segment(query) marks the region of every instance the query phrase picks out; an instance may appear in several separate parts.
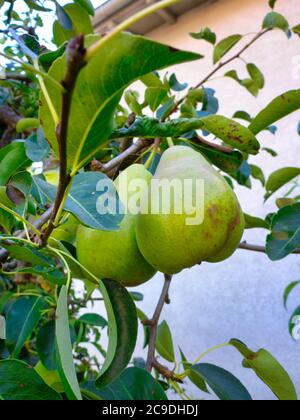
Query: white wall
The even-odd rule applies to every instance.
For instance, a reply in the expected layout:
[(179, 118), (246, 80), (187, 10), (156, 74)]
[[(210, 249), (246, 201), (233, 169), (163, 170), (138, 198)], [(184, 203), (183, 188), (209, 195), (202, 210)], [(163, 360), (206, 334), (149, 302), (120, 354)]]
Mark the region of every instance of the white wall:
[[(174, 279), (171, 291), (172, 304), (164, 308), (163, 317), (171, 325), (176, 345), (181, 347), (191, 361), (196, 358), (206, 349), (225, 342), (234, 337), (246, 342), (252, 349), (267, 348), (278, 358), (290, 373), (300, 393), (299, 345), (290, 338), (287, 327), (290, 313), (285, 312), (281, 301), (284, 289), (289, 282), (300, 279), (300, 257), (291, 256), (281, 262), (271, 263), (265, 255), (238, 251), (231, 259), (219, 265), (205, 264), (177, 275)], [(245, 109), (254, 115), (277, 95), (293, 88), (299, 88), (300, 79), (293, 78), (293, 58), (300, 54), (300, 40), (295, 37), (289, 42), (283, 32), (269, 33), (243, 56), (247, 61), (254, 62), (264, 71), (267, 81), (265, 89), (257, 100), (229, 79), (217, 79), (207, 85), (217, 90), (221, 106), (220, 113), (230, 117), (238, 109)], [(211, 51), (210, 45), (193, 39), (187, 34), (207, 26), (216, 31), (220, 39), (230, 34), (257, 32), (265, 15), (269, 11), (266, 0), (220, 0), (204, 7), (200, 7), (183, 16), (176, 25), (163, 27), (150, 34), (152, 38), (176, 47), (200, 52), (210, 57)], [(267, 133), (261, 136), (262, 144), (277, 149), (279, 157), (274, 159), (264, 152), (250, 161), (263, 167), (267, 175), (281, 166), (299, 165), (300, 139), (295, 132), (300, 117), (298, 113), (278, 124), (279, 131), (276, 137)], [(241, 358), (234, 350), (225, 348), (214, 353), (204, 360), (219, 365), (235, 373), (249, 389), (255, 399), (272, 399), (273, 395), (251, 372), (241, 367)], [(275, 209), (271, 200), (263, 206), (263, 190), (258, 182), (254, 182), (252, 191), (238, 187), (237, 192), (244, 210), (250, 214), (264, 215)], [(195, 84), (205, 76), (211, 67), (211, 59), (201, 61), (176, 68), (179, 80)], [(152, 281), (138, 289), (145, 294), (145, 300), (140, 306), (150, 317), (162, 288), (162, 276), (158, 275)], [(300, 0), (278, 0), (278, 11), (286, 15), (293, 25), (300, 23)], [(245, 240), (264, 245), (265, 232), (256, 230), (245, 232)], [(291, 300), (290, 311), (300, 304), (299, 289)], [(236, 62), (234, 68), (245, 72), (243, 62)], [(188, 389), (196, 398), (201, 395), (192, 386)], [(137, 355), (143, 355), (142, 350), (138, 346)]]

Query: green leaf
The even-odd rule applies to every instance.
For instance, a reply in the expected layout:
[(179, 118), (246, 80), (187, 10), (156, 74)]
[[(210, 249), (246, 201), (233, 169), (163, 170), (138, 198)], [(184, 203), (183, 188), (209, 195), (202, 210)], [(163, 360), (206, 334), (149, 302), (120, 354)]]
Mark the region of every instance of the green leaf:
[[(150, 334), (150, 327), (147, 325), (143, 325), (144, 339), (143, 345), (143, 349), (144, 349), (148, 346), (149, 342)], [(137, 314), (138, 318), (141, 322), (143, 324), (145, 320), (149, 319), (146, 315), (141, 309), (137, 308)]]
[(157, 332), (156, 345), (156, 349), (160, 356), (170, 362), (175, 362), (175, 357), (173, 341), (171, 332), (169, 326), (166, 321), (163, 321), (158, 327)]
[(192, 370), (200, 375), (214, 392), (220, 400), (231, 401), (248, 401), (252, 399), (249, 393), (242, 383), (235, 377), (229, 372), (217, 366), (209, 364), (198, 364), (191, 367), (191, 371)]
[(259, 87), (256, 81), (251, 78), (252, 79), (246, 78), (248, 79), (240, 79), (236, 70), (231, 70), (233, 71), (229, 71), (223, 76), (231, 78), (241, 85), (242, 86), (246, 88), (250, 93), (256, 97), (258, 96), (259, 91)]
[(202, 118), (180, 118), (161, 123), (158, 119), (147, 117), (137, 118), (135, 122), (129, 127), (122, 128), (113, 132), (110, 137), (113, 139), (127, 137), (138, 137), (151, 138), (160, 137), (165, 138), (170, 137), (177, 138), (191, 131), (199, 129), (205, 129), (228, 144), (240, 150), (255, 154), (259, 149), (259, 143), (251, 131), (245, 127), (238, 123), (225, 117), (217, 115), (212, 115)]
[(261, 168), (255, 165), (250, 165), (251, 171), (251, 173), (252, 177), (260, 181), (263, 187), (264, 186), (265, 186), (266, 181), (265, 176)]
[(298, 176), (300, 175), (300, 168), (290, 167), (286, 167), (288, 168), (282, 168), (272, 173), (269, 177), (266, 184), (267, 195), (265, 196), (268, 198), (274, 193)]
[(60, 394), (64, 393), (64, 388), (59, 375), (58, 371), (54, 370), (49, 370), (41, 363), (43, 362), (39, 362), (35, 365), (34, 369), (47, 385), (55, 391), (59, 393)]
[(157, 109), (161, 104), (166, 97), (167, 95), (167, 91), (165, 88), (157, 87), (150, 87), (146, 90), (145, 95), (145, 99), (149, 106), (152, 112), (155, 112)]
[(284, 305), (285, 309), (287, 309), (287, 305), (288, 299), (292, 291), (299, 285), (300, 285), (300, 281), (296, 281), (291, 283), (286, 287), (286, 288), (284, 292)]
[(265, 229), (269, 229), (269, 224), (267, 221), (257, 217), (254, 217), (248, 214), (244, 214), (246, 223), (246, 229), (261, 228)]
[[(119, 230), (119, 225), (123, 218), (123, 211), (113, 183), (107, 176), (99, 172), (85, 172), (76, 175), (70, 192), (64, 208), (67, 212), (71, 213), (83, 224), (94, 229), (105, 230)], [(56, 196), (56, 187), (46, 182), (40, 178), (35, 177), (35, 181), (43, 193), (48, 197), (50, 201), (54, 201)], [(101, 206), (101, 211), (106, 209), (104, 207), (106, 198), (109, 204), (112, 203), (113, 208), (108, 208), (106, 213), (100, 215), (99, 209)], [(107, 191), (103, 190), (105, 186), (109, 189)]]
[(273, 9), (274, 8), (277, 1), (278, 0), (268, 0), (269, 6)]
[(180, 350), (181, 358), (184, 369), (189, 371), (188, 376), (189, 380), (198, 388), (202, 391), (206, 393), (209, 393), (207, 386), (203, 378), (199, 373), (194, 370), (190, 369), (192, 365), (192, 364), (188, 362), (184, 354), (180, 348)]
[(251, 79), (248, 78), (248, 79), (241, 80), (241, 85), (247, 89), (253, 96), (257, 97), (259, 93), (259, 88), (255, 80)]
[(146, 370), (135, 367), (132, 367), (125, 370), (120, 376), (120, 377), (99, 391), (95, 390), (100, 397), (105, 400), (118, 401), (150, 401), (154, 400), (159, 401), (164, 401), (168, 399), (161, 385), (157, 382), (154, 379)]
[(262, 148), (261, 151), (264, 151), (269, 154), (273, 157), (277, 157), (278, 155), (278, 153), (272, 149), (270, 148)]
[(292, 28), (292, 30), (293, 32), (300, 37), (300, 24), (295, 26)]
[(280, 198), (276, 199), (276, 206), (280, 209), (286, 206), (296, 204), (297, 202), (298, 201), (292, 198), (288, 198), (282, 197), (284, 198)]
[(212, 44), (213, 45), (215, 45), (217, 38), (216, 34), (213, 32), (212, 32), (210, 28), (206, 27), (199, 32), (197, 33), (190, 33), (190, 36), (195, 39), (200, 40), (204, 40)]
[(94, 6), (90, 0), (74, 0), (75, 2), (76, 3), (77, 3), (83, 8), (91, 15), (94, 16), (95, 12)]
[(251, 63), (249, 64), (247, 64), (247, 69), (250, 76), (256, 83), (259, 89), (263, 89), (265, 85), (265, 81), (263, 73), (260, 70), (255, 64)]
[(256, 138), (250, 130), (242, 125), (233, 120), (227, 118), (219, 115), (211, 115), (200, 119), (203, 123), (206, 130), (217, 137), (222, 140), (227, 144), (236, 148), (242, 151), (252, 154), (257, 154), (259, 150), (260, 145)]
[(32, 367), (23, 362), (16, 360), (4, 360), (0, 362), (0, 397), (5, 400), (61, 400), (60, 395), (46, 385), (41, 378)]
[(9, 145), (5, 147), (0, 150), (0, 185), (6, 185), (11, 176), (20, 171), (30, 166), (30, 161), (26, 155), (25, 149), (24, 142), (14, 142)]
[[(15, 224), (15, 220), (13, 216), (9, 213), (5, 211), (2, 209), (0, 209), (0, 225), (6, 232), (7, 233), (11, 233), (12, 230)], [(0, 202), (2, 202), (2, 198), (0, 198)], [(1, 192), (0, 195), (1, 197)]]
[(0, 189), (0, 203), (11, 209), (14, 207), (15, 207), (15, 203), (10, 200), (7, 194), (7, 188), (3, 186), (1, 186)]
[(273, 12), (268, 13), (263, 22), (263, 28), (265, 29), (269, 28), (272, 29), (277, 28), (283, 30), (286, 34), (289, 30), (289, 24), (285, 17), (278, 13), (273, 11)]
[(245, 111), (237, 111), (233, 116), (233, 118), (240, 119), (245, 121), (250, 122), (253, 120), (250, 114)]
[(48, 72), (54, 62), (64, 54), (66, 50), (67, 44), (67, 42), (66, 42), (60, 46), (57, 50), (41, 54), (39, 57), (39, 62), (44, 69)]
[(73, 26), (71, 18), (70, 18), (68, 13), (65, 11), (64, 7), (60, 6), (59, 3), (56, 2), (56, 13), (60, 26), (61, 24), (62, 29), (70, 31), (73, 29)]
[[(37, 249), (37, 247), (29, 244), (30, 243), (22, 243), (18, 242), (16, 237), (13, 244), (11, 240), (9, 244), (5, 243), (4, 242), (2, 246), (6, 248), (9, 252), (11, 256), (16, 259), (33, 265), (34, 266), (44, 266), (54, 268), (56, 268), (55, 260), (50, 257), (48, 252), (41, 249)], [(0, 241), (5, 241), (5, 237), (0, 237)]]
[(7, 304), (11, 298), (13, 294), (13, 293), (8, 291), (6, 292), (2, 292), (0, 296), (0, 313), (4, 312), (4, 310)]
[[(93, 29), (90, 17), (86, 10), (82, 8), (79, 4), (69, 4), (63, 7), (59, 6), (64, 12), (65, 19), (62, 22), (62, 20), (54, 22), (53, 29), (54, 42), (57, 46), (61, 46), (63, 44), (76, 36), (82, 34), (87, 35), (93, 33)], [(70, 28), (70, 23), (67, 23), (66, 15), (68, 16), (72, 26)], [(69, 28), (65, 28), (66, 25)]]
[[(93, 158), (101, 148), (103, 148), (113, 130), (113, 125), (115, 110), (125, 89), (133, 82), (155, 70), (162, 69), (168, 66), (202, 58), (196, 54), (177, 50), (129, 33), (122, 33), (108, 41), (80, 73), (73, 96), (74, 105), (71, 111), (68, 138), (68, 168), (78, 169)], [(57, 154), (57, 141), (55, 132), (56, 128), (50, 112), (44, 97), (41, 97), (42, 105), (40, 111), (41, 120), (46, 137)], [(58, 81), (63, 79), (65, 72), (65, 56), (56, 60), (48, 73)], [(61, 93), (46, 82), (49, 93), (58, 115), (60, 115), (61, 107)]]
[(300, 203), (293, 205), (284, 207), (272, 218), (271, 234), (267, 238), (267, 244), (266, 248), (269, 258), (273, 261), (281, 260), (287, 256), (300, 246)]
[(177, 78), (175, 74), (173, 73), (170, 78), (169, 80), (169, 84), (172, 90), (176, 92), (180, 92), (188, 88), (188, 83), (180, 83)]
[(230, 343), (234, 347), (241, 353), (244, 358), (244, 363), (245, 367), (251, 368), (256, 374), (271, 390), (279, 400), (298, 400), (295, 388), (288, 374), (275, 358), (266, 350), (262, 349), (255, 353), (248, 348), (245, 344), (238, 340), (233, 339)]
[(47, 8), (46, 8), (39, 3), (38, 1), (34, 0), (24, 0), (27, 5), (30, 9), (42, 12), (49, 12), (52, 10)]
[(143, 301), (144, 299), (144, 295), (142, 293), (138, 292), (130, 292), (130, 294), (133, 300), (139, 302)]
[(80, 400), (82, 399), (80, 390), (77, 379), (75, 367), (73, 359), (72, 348), (69, 325), (68, 310), (68, 295), (66, 285), (61, 288), (57, 305), (56, 316), (56, 332), (57, 352), (59, 368), (59, 373), (64, 386), (65, 392), (70, 400)]
[(45, 307), (45, 302), (43, 297), (23, 297), (18, 299), (11, 305), (7, 314), (6, 315), (7, 335), (6, 344), (11, 350), (11, 355), (14, 359), (18, 357), (26, 341), (29, 339), (42, 316), (42, 312)]
[(36, 342), (37, 351), (40, 359), (43, 364), (48, 370), (53, 371), (57, 369), (56, 354), (56, 348), (55, 325), (55, 321), (49, 321), (45, 324), (38, 330)]
[(257, 134), (276, 122), (281, 119), (300, 109), (300, 90), (294, 90), (285, 93), (276, 98), (264, 109), (255, 117), (249, 127), (250, 130), (255, 134)]
[(10, 179), (9, 186), (12, 186), (23, 194), (24, 198), (28, 198), (32, 188), (32, 178), (29, 172), (25, 171), (23, 171), (16, 174)]
[(40, 162), (44, 160), (48, 155), (50, 152), (50, 147), (43, 134), (41, 130), (37, 131), (39, 132), (33, 134), (26, 140), (25, 145), (26, 154), (29, 159), (34, 162)]
[(139, 92), (130, 90), (129, 90), (125, 92), (124, 97), (126, 103), (130, 109), (130, 111), (139, 116), (141, 116), (143, 112), (143, 107), (139, 102)]
[(228, 37), (219, 42), (215, 47), (213, 57), (213, 63), (215, 64), (219, 61), (242, 39), (242, 35), (232, 35)]
[(103, 388), (117, 378), (127, 366), (131, 359), (136, 344), (138, 324), (137, 321), (137, 311), (130, 295), (124, 287), (119, 283), (112, 280), (102, 280), (100, 283), (100, 290), (103, 296), (108, 318), (109, 338), (109, 342), (106, 359), (101, 371), (95, 382), (98, 388)]
[(180, 118), (176, 119), (166, 122), (160, 122), (159, 119), (147, 117), (142, 117), (136, 119), (134, 123), (129, 127), (122, 128), (115, 131), (110, 135), (111, 139), (114, 139), (126, 137), (138, 137), (151, 138), (160, 137), (165, 138), (170, 137), (177, 138), (190, 131), (198, 129), (203, 127), (203, 121), (199, 118)]
[(93, 313), (87, 313), (83, 315), (77, 320), (80, 322), (89, 325), (104, 328), (108, 325), (107, 321), (101, 316), (97, 314)]

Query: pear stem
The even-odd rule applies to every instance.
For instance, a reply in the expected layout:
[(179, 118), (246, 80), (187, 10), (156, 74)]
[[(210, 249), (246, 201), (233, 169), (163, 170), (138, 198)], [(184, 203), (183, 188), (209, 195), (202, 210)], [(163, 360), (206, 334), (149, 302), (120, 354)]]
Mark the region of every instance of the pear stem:
[(169, 304), (169, 291), (172, 279), (172, 276), (165, 274), (165, 280), (163, 288), (158, 302), (155, 311), (151, 320), (148, 320), (144, 323), (149, 326), (150, 332), (148, 350), (148, 354), (147, 358), (146, 367), (147, 371), (151, 372), (153, 367), (157, 369), (158, 365), (155, 355), (155, 350), (157, 334), (157, 330), (160, 317), (164, 306), (167, 301)]
[(152, 146), (152, 150), (150, 155), (148, 159), (145, 163), (144, 165), (145, 169), (149, 170), (150, 167), (155, 157), (156, 153), (161, 141), (161, 139), (157, 138), (154, 142)]
[(168, 137), (167, 140), (167, 141), (169, 148), (176, 146), (175, 145), (172, 139), (173, 138)]

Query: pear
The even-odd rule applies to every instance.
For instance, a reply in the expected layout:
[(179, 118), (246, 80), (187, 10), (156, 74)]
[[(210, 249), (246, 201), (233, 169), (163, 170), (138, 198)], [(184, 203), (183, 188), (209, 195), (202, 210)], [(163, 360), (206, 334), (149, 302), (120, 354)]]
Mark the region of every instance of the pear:
[(127, 287), (131, 287), (139, 285), (147, 281), (153, 277), (156, 271), (143, 257), (138, 248), (135, 236), (135, 226), (137, 218), (136, 214), (139, 208), (139, 200), (147, 188), (150, 182), (152, 177), (151, 173), (146, 170), (143, 165), (132, 165), (126, 170), (122, 172), (115, 182), (116, 187), (120, 198), (124, 205), (126, 213), (118, 231), (103, 231), (95, 230), (82, 226), (79, 227), (77, 235), (77, 255), (79, 262), (99, 278), (109, 278), (118, 281)]
[[(153, 178), (142, 199), (141, 206), (141, 212), (138, 216), (136, 227), (136, 236), (139, 248), (145, 259), (159, 271), (172, 275), (191, 267), (204, 261), (215, 262), (223, 261), (231, 256), (238, 246), (243, 233), (245, 224), (244, 216), (234, 192), (225, 180), (200, 153), (187, 146), (175, 146), (168, 149), (163, 155)], [(182, 185), (182, 190), (173, 188), (167, 199), (167, 193), (156, 185), (170, 182), (174, 185)], [(193, 205), (186, 206), (187, 198), (192, 201)], [(169, 199), (169, 208), (165, 207)]]

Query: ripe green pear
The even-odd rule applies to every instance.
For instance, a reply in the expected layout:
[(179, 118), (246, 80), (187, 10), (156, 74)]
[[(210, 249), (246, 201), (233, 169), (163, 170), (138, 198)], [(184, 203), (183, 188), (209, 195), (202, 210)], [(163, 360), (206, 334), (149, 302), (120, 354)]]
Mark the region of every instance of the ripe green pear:
[(135, 226), (137, 218), (135, 207), (139, 208), (139, 201), (151, 181), (152, 175), (141, 165), (132, 165), (126, 170), (122, 172), (115, 182), (120, 198), (123, 203), (127, 213), (121, 223), (119, 231), (102, 231), (90, 229), (83, 226), (79, 227), (77, 235), (77, 254), (79, 262), (92, 272), (96, 276), (100, 279), (105, 278), (109, 278), (118, 281), (127, 287), (131, 287), (139, 285), (147, 281), (153, 277), (156, 271), (143, 257), (138, 248), (135, 235)]
[[(223, 261), (231, 256), (238, 246), (244, 230), (244, 216), (235, 194), (223, 177), (216, 171), (202, 155), (189, 147), (183, 146), (175, 146), (167, 150), (163, 155), (149, 187), (142, 199), (141, 212), (138, 216), (136, 227), (136, 236), (139, 248), (145, 259), (159, 271), (171, 275), (204, 261), (215, 262)], [(170, 182), (174, 185), (183, 185), (182, 190), (173, 188), (169, 196), (169, 209), (165, 209), (166, 192), (156, 187), (158, 181), (162, 183)], [(188, 198), (192, 200), (193, 206), (186, 204)]]

